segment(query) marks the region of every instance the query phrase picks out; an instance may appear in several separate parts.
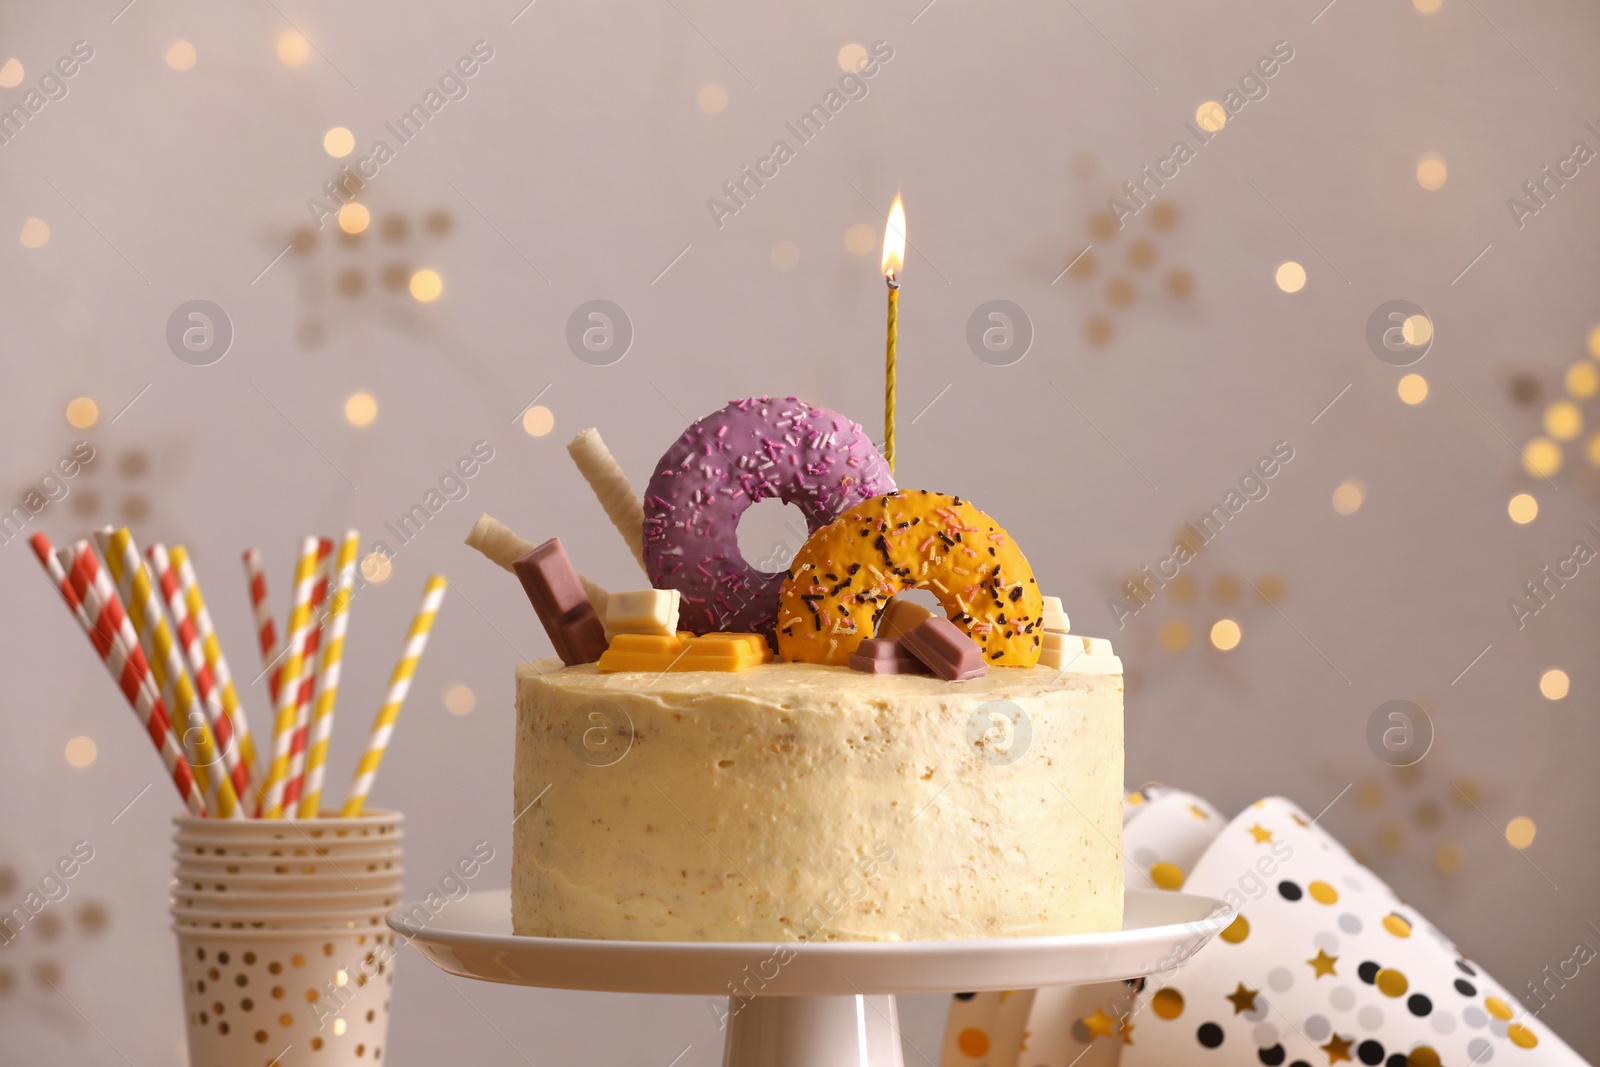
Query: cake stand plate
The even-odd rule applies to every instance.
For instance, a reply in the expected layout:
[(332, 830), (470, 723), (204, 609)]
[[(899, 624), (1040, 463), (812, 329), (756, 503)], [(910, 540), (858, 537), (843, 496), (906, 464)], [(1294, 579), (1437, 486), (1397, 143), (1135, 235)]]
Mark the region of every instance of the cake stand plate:
[(645, 942), (525, 937), (512, 934), (510, 890), (479, 890), (421, 925), (409, 916), (431, 912), (405, 904), (388, 913), (387, 924), (439, 968), (463, 977), (506, 984), (605, 992), (727, 996), (725, 1067), (902, 1067), (894, 994), (1018, 989), (1127, 979), (1176, 968), (1233, 919), (1233, 912), (1217, 900), (1181, 893), (1131, 889), (1126, 891), (1123, 930), (1100, 934), (890, 943)]

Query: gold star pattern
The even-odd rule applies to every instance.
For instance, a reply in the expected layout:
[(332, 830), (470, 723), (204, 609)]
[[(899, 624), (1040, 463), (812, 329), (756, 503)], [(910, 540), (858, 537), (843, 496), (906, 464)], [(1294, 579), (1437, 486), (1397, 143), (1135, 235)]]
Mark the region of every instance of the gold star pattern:
[(1345, 1039), (1334, 1033), (1327, 1044), (1320, 1046), (1323, 1051), (1328, 1055), (1328, 1061), (1330, 1065), (1340, 1061), (1350, 1061), (1351, 1058), (1348, 1053), (1352, 1043), (1352, 1039)]
[(1108, 1015), (1103, 1008), (1098, 1007), (1092, 1015), (1085, 1017), (1081, 1020), (1089, 1031), (1091, 1040), (1101, 1037), (1111, 1037), (1114, 1031), (1115, 1021), (1112, 1016)]
[(1310, 824), (1297, 813), (1291, 812), (1291, 817), (1295, 823), (1303, 828), (1307, 828)]
[(1121, 1029), (1123, 1044), (1130, 1045), (1134, 1043), (1131, 1035), (1136, 1025), (1130, 1021), (1125, 1021)]
[(1256, 1001), (1259, 991), (1251, 990), (1240, 981), (1232, 994), (1225, 995), (1225, 999), (1233, 1003), (1235, 1014), (1256, 1010)]
[(1196, 818), (1204, 821), (1210, 819), (1210, 814), (1196, 804), (1189, 804), (1189, 810)]
[(1263, 828), (1258, 822), (1247, 829), (1257, 843), (1271, 843), (1273, 839), (1271, 831)]
[(1316, 979), (1325, 976), (1337, 976), (1334, 965), (1339, 957), (1330, 956), (1323, 950), (1319, 949), (1317, 956), (1306, 961), (1314, 970)]

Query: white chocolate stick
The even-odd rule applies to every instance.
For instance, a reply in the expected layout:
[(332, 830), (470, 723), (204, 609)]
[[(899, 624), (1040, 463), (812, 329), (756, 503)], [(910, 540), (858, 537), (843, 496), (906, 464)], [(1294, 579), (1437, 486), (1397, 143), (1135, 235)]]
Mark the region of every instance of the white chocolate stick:
[[(513, 563), (537, 547), (485, 512), (475, 521), (464, 542), (507, 571), (514, 573)], [(599, 616), (604, 617), (609, 597), (607, 590), (579, 575), (585, 591)]]
[(568, 450), (579, 470), (589, 484), (613, 525), (623, 538), (641, 569), (645, 569), (643, 549), (643, 505), (619, 466), (595, 428), (582, 430), (568, 445)]

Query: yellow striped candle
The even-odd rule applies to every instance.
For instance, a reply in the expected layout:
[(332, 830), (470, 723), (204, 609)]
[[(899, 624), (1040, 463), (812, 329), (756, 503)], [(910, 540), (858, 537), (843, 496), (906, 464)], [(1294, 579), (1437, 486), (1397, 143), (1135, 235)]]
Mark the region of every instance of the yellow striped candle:
[(320, 797), (325, 774), (328, 748), (336, 702), (348, 616), (349, 603), (354, 591), (354, 580), (360, 543), (359, 532), (348, 529), (338, 548), (335, 563), (335, 580), (317, 674), (316, 699), (306, 760), (304, 793), (299, 805), (299, 818), (316, 818), (320, 811)]
[(219, 818), (244, 818), (233, 784), (224, 771), (222, 758), (204, 712), (161, 610), (152, 581), (127, 527), (108, 533), (102, 529), (96, 537), (138, 636), (170, 706), (183, 716), (183, 724), (174, 723), (195, 771), (203, 777), (208, 809)]
[(361, 815), (376, 774), (391, 737), (393, 730), (447, 587), (447, 582), (441, 574), (428, 579), (419, 609), (412, 622), (403, 652), (392, 673), (386, 698), (375, 719), (368, 745), (356, 770), (349, 797), (341, 810), (341, 817), (355, 817)]
[(284, 795), (290, 772), (292, 739), (295, 732), (300, 681), (304, 670), (304, 651), (312, 620), (311, 599), (318, 568), (318, 537), (304, 537), (295, 570), (293, 600), (287, 631), (287, 652), (281, 668), (274, 725), (273, 748), (260, 814), (263, 818), (284, 818)]

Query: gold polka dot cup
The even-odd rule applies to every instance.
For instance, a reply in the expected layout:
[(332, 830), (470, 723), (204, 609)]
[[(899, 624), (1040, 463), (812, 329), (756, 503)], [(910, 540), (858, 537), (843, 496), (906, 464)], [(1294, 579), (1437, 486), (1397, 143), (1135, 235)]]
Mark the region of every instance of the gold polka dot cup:
[(399, 813), (377, 811), (355, 819), (229, 822), (181, 817), (175, 820), (175, 869), (171, 913), (178, 944), (191, 1066), (202, 1067), (259, 1063), (283, 1067), (317, 1064), (326, 1067), (379, 1063), (384, 1057), (398, 939), (384, 924), (384, 914), (402, 899)]

